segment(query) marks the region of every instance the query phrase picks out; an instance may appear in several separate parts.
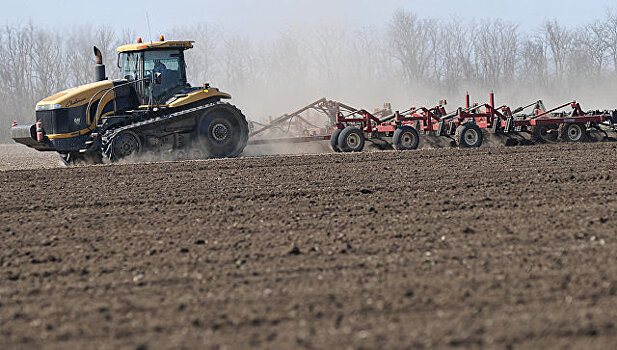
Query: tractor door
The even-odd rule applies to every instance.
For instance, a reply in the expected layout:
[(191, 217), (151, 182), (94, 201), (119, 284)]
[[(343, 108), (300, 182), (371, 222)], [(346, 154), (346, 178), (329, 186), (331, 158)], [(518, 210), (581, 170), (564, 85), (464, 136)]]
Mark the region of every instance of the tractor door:
[(122, 78), (131, 81), (137, 81), (133, 86), (138, 97), (140, 104), (148, 104), (148, 99), (146, 91), (146, 87), (143, 81), (139, 81), (140, 80), (144, 78), (143, 61), (143, 52), (126, 52), (122, 54)]

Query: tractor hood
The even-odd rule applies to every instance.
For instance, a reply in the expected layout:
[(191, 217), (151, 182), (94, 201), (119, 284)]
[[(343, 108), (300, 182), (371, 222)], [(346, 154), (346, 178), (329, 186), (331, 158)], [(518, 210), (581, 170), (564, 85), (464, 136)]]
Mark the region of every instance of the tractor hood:
[[(36, 108), (37, 111), (42, 110), (51, 110), (55, 109), (76, 107), (88, 104), (93, 95), (103, 89), (112, 88), (113, 84), (111, 81), (105, 80), (68, 89), (48, 97), (37, 103)], [(107, 95), (112, 95), (105, 98), (107, 100), (113, 97), (113, 92), (111, 92)], [(98, 100), (101, 96), (97, 96)]]

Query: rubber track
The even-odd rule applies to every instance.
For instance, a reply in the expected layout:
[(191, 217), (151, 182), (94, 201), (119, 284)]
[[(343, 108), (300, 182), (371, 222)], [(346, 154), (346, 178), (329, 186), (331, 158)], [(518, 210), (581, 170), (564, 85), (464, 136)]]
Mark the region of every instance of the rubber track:
[(110, 147), (114, 138), (120, 133), (126, 131), (134, 131), (141, 128), (153, 126), (162, 123), (171, 121), (195, 112), (222, 105), (232, 106), (231, 104), (223, 102), (215, 102), (170, 114), (157, 117), (133, 123), (132, 124), (106, 131), (102, 136), (101, 141), (101, 147), (105, 156), (109, 157), (111, 153)]

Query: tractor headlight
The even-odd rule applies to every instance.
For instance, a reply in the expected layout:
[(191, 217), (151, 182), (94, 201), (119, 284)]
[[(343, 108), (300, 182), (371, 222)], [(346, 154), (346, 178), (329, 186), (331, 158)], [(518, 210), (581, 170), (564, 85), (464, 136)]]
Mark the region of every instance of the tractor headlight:
[(35, 110), (38, 111), (45, 111), (50, 110), (61, 109), (63, 105), (59, 104), (51, 104), (49, 105), (37, 105)]

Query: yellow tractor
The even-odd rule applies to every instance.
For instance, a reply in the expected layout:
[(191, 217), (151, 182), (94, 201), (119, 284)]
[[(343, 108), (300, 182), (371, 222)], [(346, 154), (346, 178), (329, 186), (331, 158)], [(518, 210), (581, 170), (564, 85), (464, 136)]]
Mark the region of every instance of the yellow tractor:
[(41, 151), (56, 151), (67, 165), (80, 161), (101, 162), (105, 159), (114, 161), (134, 155), (147, 150), (168, 151), (179, 149), (198, 148), (209, 158), (237, 157), (247, 145), (249, 130), (245, 116), (233, 105), (221, 101), (232, 97), (206, 84), (200, 87), (193, 87), (187, 83), (185, 51), (194, 47), (192, 41), (166, 41), (162, 35), (159, 42), (143, 43), (140, 38), (136, 44), (125, 45), (118, 48), (118, 65), (122, 72), (121, 79), (107, 80), (100, 50), (94, 48), (97, 63), (95, 67), (95, 82), (63, 91), (42, 100), (36, 105), (36, 122), (30, 125), (12, 125), (11, 137), (17, 142)]

